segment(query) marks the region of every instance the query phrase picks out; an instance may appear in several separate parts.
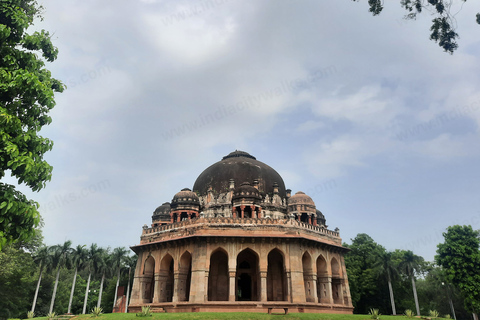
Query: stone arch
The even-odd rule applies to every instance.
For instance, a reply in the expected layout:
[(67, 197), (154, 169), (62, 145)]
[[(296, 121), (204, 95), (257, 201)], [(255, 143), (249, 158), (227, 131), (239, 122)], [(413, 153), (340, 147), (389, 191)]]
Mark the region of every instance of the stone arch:
[(144, 275), (142, 288), (143, 296), (142, 298), (144, 303), (151, 303), (153, 302), (154, 290), (155, 281), (154, 277), (155, 277), (154, 273), (155, 267), (155, 260), (151, 255), (145, 260), (144, 264), (144, 268), (143, 275)]
[(269, 252), (267, 260), (268, 265), (267, 270), (267, 301), (287, 301), (287, 287), (285, 267), (284, 258), (283, 252), (276, 248)]
[(218, 248), (213, 251), (210, 257), (210, 261), (208, 281), (208, 301), (228, 301), (229, 293), (229, 284), (228, 253), (222, 248)]
[(306, 301), (309, 302), (315, 302), (314, 293), (315, 288), (314, 287), (314, 277), (312, 265), (312, 259), (310, 254), (309, 254), (307, 250), (302, 256), (303, 276), (305, 291)]
[(190, 251), (185, 251), (180, 258), (179, 272), (178, 281), (178, 288), (177, 292), (178, 296), (178, 301), (189, 301), (190, 295), (191, 279), (192, 257)]
[(167, 253), (163, 258), (160, 263), (159, 278), (160, 289), (159, 298), (159, 302), (172, 302), (173, 297), (174, 279), (174, 260), (172, 256)]
[(328, 271), (328, 267), (327, 262), (324, 256), (320, 254), (317, 259), (316, 263), (317, 271), (317, 295), (319, 303), (330, 303), (330, 299), (331, 285), (329, 280)]
[(338, 261), (334, 256), (331, 260), (331, 269), (332, 277), (335, 277), (340, 278), (341, 276), (341, 274), (340, 265)]
[(334, 256), (331, 260), (331, 265), (332, 285), (332, 292), (333, 302), (336, 304), (343, 304), (344, 299), (343, 298), (343, 280), (341, 277), (341, 270), (340, 265), (338, 261)]
[(236, 274), (236, 286), (235, 290), (236, 294), (236, 301), (259, 301), (260, 296), (259, 257), (255, 251), (249, 248), (246, 248), (237, 255)]

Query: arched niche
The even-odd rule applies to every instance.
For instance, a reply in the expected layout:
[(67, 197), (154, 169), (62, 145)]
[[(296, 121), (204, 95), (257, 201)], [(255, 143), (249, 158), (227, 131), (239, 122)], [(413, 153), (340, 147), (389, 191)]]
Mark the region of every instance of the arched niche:
[(236, 294), (236, 301), (258, 301), (260, 297), (259, 265), (259, 259), (257, 253), (252, 250), (248, 248), (239, 253), (237, 256), (236, 275), (236, 286), (235, 290)]
[(210, 260), (210, 264), (208, 282), (208, 301), (228, 301), (229, 293), (229, 285), (228, 262), (228, 255), (223, 249), (219, 248), (211, 253)]
[(287, 288), (285, 267), (283, 254), (279, 249), (274, 249), (268, 254), (267, 263), (268, 261), (267, 274), (267, 301), (287, 301)]

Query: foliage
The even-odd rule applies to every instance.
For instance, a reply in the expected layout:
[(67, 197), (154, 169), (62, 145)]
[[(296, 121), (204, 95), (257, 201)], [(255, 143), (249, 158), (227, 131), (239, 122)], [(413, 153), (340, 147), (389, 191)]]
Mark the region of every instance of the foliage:
[(415, 312), (409, 309), (405, 310), (405, 316), (408, 318), (414, 318), (415, 316)]
[(435, 310), (429, 310), (429, 317), (432, 317), (430, 318), (435, 319), (439, 317), (439, 312)]
[(142, 306), (142, 311), (141, 313), (137, 313), (136, 316), (139, 317), (147, 317), (152, 316), (152, 314), (150, 310), (150, 306)]
[(368, 314), (369, 314), (371, 319), (378, 320), (380, 319), (380, 315), (381, 315), (379, 311), (379, 309), (377, 309), (371, 308)]
[[(7, 171), (21, 184), (23, 183), (35, 192), (45, 187), (45, 182), (50, 180), (52, 168), (43, 158), (45, 152), (51, 150), (53, 142), (38, 135), (43, 126), (51, 122), (48, 112), (55, 106), (54, 92), (63, 92), (63, 84), (50, 76), (50, 72), (46, 69), (44, 60), (37, 57), (37, 52), (47, 61), (51, 62), (56, 59), (58, 51), (51, 43), (49, 33), (43, 30), (32, 34), (25, 33), (42, 10), (35, 0), (1, 0), (0, 5), (0, 64), (0, 179), (4, 178)], [(28, 199), (12, 185), (0, 182), (0, 249), (6, 244), (32, 238), (35, 233), (34, 228), (40, 225), (40, 217), (37, 203)]]
[(54, 312), (50, 312), (47, 314), (47, 318), (50, 319), (55, 319), (57, 316), (58, 315)]
[[(18, 245), (6, 245), (0, 252), (0, 319), (19, 317), (26, 317), (26, 310), (30, 310), (31, 304), (31, 297), (33, 297), (33, 291), (35, 287), (35, 275), (36, 267), (30, 253), (26, 252), (23, 248), (18, 247)], [(29, 297), (28, 301), (24, 297)]]
[(103, 309), (100, 307), (94, 307), (91, 311), (91, 316), (94, 317), (99, 317), (102, 313), (103, 315)]
[[(439, 46), (444, 49), (445, 52), (452, 53), (458, 48), (457, 40), (460, 36), (455, 32), (456, 26), (455, 14), (451, 13), (451, 7), (454, 2), (466, 3), (466, 0), (401, 0), (400, 3), (407, 13), (404, 18), (412, 20), (416, 19), (417, 15), (425, 11), (430, 12), (434, 17), (432, 20), (430, 39), (438, 43)], [(383, 0), (368, 0), (369, 6), (370, 6), (369, 11), (375, 16), (380, 14), (383, 9)], [(480, 24), (480, 13), (477, 13), (475, 17), (477, 23)], [(356, 2), (360, 0), (352, 0)]]
[(385, 248), (377, 244), (371, 237), (366, 234), (358, 234), (352, 241), (351, 245), (344, 244), (352, 250), (345, 256), (345, 262), (348, 276), (351, 295), (355, 313), (367, 314), (372, 305), (380, 306), (389, 305), (380, 299), (389, 298), (383, 293), (388, 291), (386, 282), (378, 278), (376, 264), (381, 254), (385, 252)]
[(447, 232), (443, 233), (445, 241), (437, 246), (437, 254), (435, 257), (437, 264), (443, 267), (448, 281), (460, 289), (465, 298), (465, 308), (472, 312), (476, 312), (480, 311), (480, 274), (477, 269), (480, 264), (480, 246), (479, 231), (474, 231), (471, 226), (462, 226), (456, 225), (447, 228)]
[(27, 318), (30, 319), (34, 318), (35, 317), (35, 313), (32, 311), (28, 311), (27, 314)]

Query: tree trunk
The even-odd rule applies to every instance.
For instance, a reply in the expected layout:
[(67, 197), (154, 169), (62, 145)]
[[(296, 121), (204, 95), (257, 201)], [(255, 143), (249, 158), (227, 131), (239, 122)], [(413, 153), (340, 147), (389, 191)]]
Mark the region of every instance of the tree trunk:
[(414, 276), (412, 274), (411, 281), (412, 281), (412, 285), (414, 297), (415, 302), (416, 306), (417, 315), (420, 316), (420, 310), (418, 300), (416, 288)]
[(105, 271), (102, 275), (102, 277), (100, 287), (99, 296), (97, 304), (97, 307), (100, 308), (102, 296), (103, 289), (103, 285), (105, 276)]
[(38, 295), (40, 283), (41, 283), (42, 274), (43, 272), (42, 263), (40, 263), (40, 272), (38, 280), (36, 289), (32, 306), (31, 312), (34, 312)]
[(57, 268), (57, 273), (55, 282), (54, 289), (52, 296), (49, 312), (50, 313), (54, 312), (53, 311), (54, 303), (56, 295), (57, 288), (58, 284), (60, 269), (60, 264)]
[(71, 312), (71, 306), (72, 304), (74, 291), (76, 282), (77, 272), (77, 268), (76, 266), (75, 271), (72, 285), (71, 292), (69, 302), (68, 309), (67, 313), (70, 314)]
[(90, 281), (91, 277), (91, 272), (90, 272), (88, 277), (86, 291), (85, 296), (83, 309), (82, 314), (85, 314), (86, 313), (86, 309), (88, 297)]
[(130, 293), (130, 279), (131, 271), (131, 267), (129, 267), (129, 271), (128, 282), (126, 296), (125, 313), (129, 312), (128, 311), (129, 291)]
[(116, 304), (117, 296), (120, 277), (120, 266), (118, 269), (117, 279), (116, 288), (115, 286), (114, 301), (112, 311)]
[(389, 278), (388, 282), (390, 297), (392, 309), (393, 315), (396, 315), (396, 310), (395, 306), (393, 290), (392, 285), (390, 280)]

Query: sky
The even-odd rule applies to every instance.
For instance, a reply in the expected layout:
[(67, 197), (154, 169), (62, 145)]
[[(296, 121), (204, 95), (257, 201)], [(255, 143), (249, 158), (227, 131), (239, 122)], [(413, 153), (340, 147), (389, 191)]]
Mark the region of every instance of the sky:
[(388, 250), (408, 249), (432, 262), (437, 244), (443, 242), (442, 232), (450, 225), (463, 224), (480, 230), (480, 25), (475, 24), (475, 13), (480, 12), (480, 2), (454, 3), (460, 48), (451, 56), (428, 38), (432, 16), (426, 12), (413, 21), (404, 20), (400, 1), (387, 1), (380, 17), (369, 14), (367, 1), (298, 0), (252, 1), (228, 0), (170, 1), (144, 0), (40, 0), (44, 7), (43, 21), (36, 20), (35, 29), (47, 29), (59, 51), (58, 60), (46, 64), (54, 77), (64, 82), (69, 88), (56, 96), (56, 107), (51, 111), (52, 123), (41, 131), (41, 135), (54, 141), (54, 147), (44, 158), (54, 167), (52, 180), (37, 194), (20, 189), (40, 204), (45, 244), (52, 245), (72, 239), (73, 245), (94, 243), (106, 247), (132, 246), (139, 243), (143, 224), (150, 224), (153, 211), (183, 188), (191, 188), (202, 171), (235, 149), (246, 151), (279, 172), (287, 188), (308, 193), (325, 216), (330, 229), (339, 228), (343, 241), (349, 244), (358, 233), (366, 233)]

